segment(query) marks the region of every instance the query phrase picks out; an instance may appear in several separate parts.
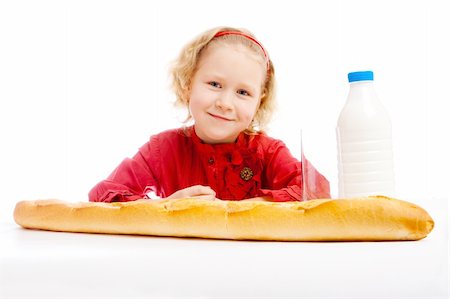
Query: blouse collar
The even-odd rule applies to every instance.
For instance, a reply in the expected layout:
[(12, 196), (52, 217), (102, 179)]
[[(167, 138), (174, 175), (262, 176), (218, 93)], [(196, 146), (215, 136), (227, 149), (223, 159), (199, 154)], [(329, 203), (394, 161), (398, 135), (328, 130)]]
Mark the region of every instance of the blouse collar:
[(205, 153), (230, 153), (242, 148), (245, 148), (247, 144), (246, 134), (242, 132), (239, 134), (235, 142), (231, 143), (215, 144), (209, 144), (205, 143), (199, 138), (195, 132), (195, 124), (187, 128), (187, 135), (191, 137), (196, 147), (200, 152)]
[(189, 134), (192, 138), (195, 144), (196, 144), (201, 147), (206, 148), (212, 149), (215, 151), (224, 151), (233, 150), (242, 146), (246, 144), (246, 140), (245, 136), (246, 134), (242, 132), (239, 134), (235, 142), (227, 143), (223, 143), (211, 144), (203, 142), (204, 141), (199, 138), (195, 132), (195, 125), (191, 125), (193, 126), (188, 127), (188, 132)]

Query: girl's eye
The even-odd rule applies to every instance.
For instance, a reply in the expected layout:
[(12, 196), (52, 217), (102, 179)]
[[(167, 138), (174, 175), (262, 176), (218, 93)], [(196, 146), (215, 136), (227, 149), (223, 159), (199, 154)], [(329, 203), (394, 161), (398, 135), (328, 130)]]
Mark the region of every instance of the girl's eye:
[(239, 94), (245, 96), (250, 96), (250, 93), (245, 90), (241, 89), (236, 92)]
[(214, 87), (220, 88), (221, 87), (220, 83), (219, 83), (215, 81), (210, 81), (212, 82), (208, 82), (208, 84)]

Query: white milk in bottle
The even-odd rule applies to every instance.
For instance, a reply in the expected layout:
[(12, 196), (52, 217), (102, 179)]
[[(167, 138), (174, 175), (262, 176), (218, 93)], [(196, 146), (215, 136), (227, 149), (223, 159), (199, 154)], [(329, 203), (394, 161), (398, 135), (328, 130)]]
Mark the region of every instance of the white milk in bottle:
[(373, 84), (373, 71), (368, 71), (348, 73), (348, 78), (350, 85), (347, 100), (340, 114), (337, 125), (338, 161), (339, 197), (346, 198), (373, 195), (379, 195), (394, 196), (394, 181), (391, 122), (387, 111), (377, 97)]

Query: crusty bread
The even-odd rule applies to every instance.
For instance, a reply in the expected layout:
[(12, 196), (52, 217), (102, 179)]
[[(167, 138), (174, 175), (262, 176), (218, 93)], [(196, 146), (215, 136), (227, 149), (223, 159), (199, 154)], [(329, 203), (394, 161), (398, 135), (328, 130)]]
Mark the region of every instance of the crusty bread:
[(411, 203), (386, 197), (372, 197), (348, 199), (321, 199), (302, 202), (232, 201), (209, 200), (194, 198), (156, 201), (144, 200), (120, 203), (99, 203), (87, 202), (73, 203), (57, 200), (20, 201), (15, 207), (14, 216), (16, 223), (26, 228), (56, 231), (115, 234), (127, 234), (248, 240), (305, 241), (373, 241), (396, 240), (418, 240), (424, 238), (433, 228), (434, 222), (425, 210)]

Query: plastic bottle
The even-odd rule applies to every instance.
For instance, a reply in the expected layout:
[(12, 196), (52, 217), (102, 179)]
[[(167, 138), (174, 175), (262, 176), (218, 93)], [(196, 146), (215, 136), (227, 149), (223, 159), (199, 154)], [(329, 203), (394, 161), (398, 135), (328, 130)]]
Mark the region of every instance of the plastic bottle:
[(377, 97), (373, 83), (373, 71), (362, 71), (349, 73), (348, 78), (350, 85), (347, 101), (340, 114), (337, 125), (338, 161), (339, 197), (345, 198), (374, 195), (394, 196), (394, 174), (392, 144), (392, 130), (390, 118), (387, 111)]

